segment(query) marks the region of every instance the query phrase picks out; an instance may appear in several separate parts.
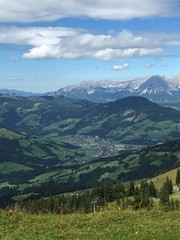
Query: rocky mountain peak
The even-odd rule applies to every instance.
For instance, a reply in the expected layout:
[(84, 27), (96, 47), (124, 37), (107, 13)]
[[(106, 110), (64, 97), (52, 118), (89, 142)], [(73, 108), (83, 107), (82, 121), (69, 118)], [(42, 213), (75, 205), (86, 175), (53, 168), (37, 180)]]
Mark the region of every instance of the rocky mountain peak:
[(180, 101), (180, 76), (178, 75), (171, 78), (167, 78), (157, 75), (156, 76), (146, 77), (128, 81), (121, 82), (115, 81), (86, 81), (73, 85), (62, 88), (57, 91), (48, 93), (48, 95), (55, 96), (64, 96), (72, 98), (83, 99), (91, 101), (100, 103), (118, 100), (129, 96), (142, 96), (147, 98), (152, 101), (159, 102), (176, 102)]

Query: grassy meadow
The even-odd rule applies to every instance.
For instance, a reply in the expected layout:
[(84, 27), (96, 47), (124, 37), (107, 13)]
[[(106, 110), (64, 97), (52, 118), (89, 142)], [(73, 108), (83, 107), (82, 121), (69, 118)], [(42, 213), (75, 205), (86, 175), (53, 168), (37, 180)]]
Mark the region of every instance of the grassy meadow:
[(0, 212), (0, 239), (5, 240), (51, 240), (56, 239), (71, 240), (100, 240), (104, 238), (108, 240), (136, 240), (134, 239), (143, 240), (180, 240), (180, 230), (179, 226), (180, 212), (176, 211), (162, 212), (156, 209), (150, 211), (142, 210), (138, 211), (126, 210), (110, 209), (94, 214), (82, 214), (60, 215), (46, 214), (34, 215), (17, 211), (10, 210), (5, 212)]
[[(164, 212), (159, 209), (158, 199), (154, 203), (154, 208), (151, 210), (141, 210), (135, 211), (130, 208), (123, 210), (117, 207), (115, 202), (108, 204), (108, 209), (100, 211), (95, 214), (84, 214), (80, 213), (63, 215), (61, 214), (31, 214), (17, 209), (11, 210), (0, 211), (0, 240), (60, 240), (100, 240), (105, 238), (107, 240), (172, 240), (180, 240), (180, 226), (179, 228), (180, 211), (170, 211)], [(174, 169), (158, 176), (152, 179), (159, 190), (167, 177), (171, 178), (174, 186), (177, 169)], [(180, 200), (180, 191), (175, 192), (169, 197)]]

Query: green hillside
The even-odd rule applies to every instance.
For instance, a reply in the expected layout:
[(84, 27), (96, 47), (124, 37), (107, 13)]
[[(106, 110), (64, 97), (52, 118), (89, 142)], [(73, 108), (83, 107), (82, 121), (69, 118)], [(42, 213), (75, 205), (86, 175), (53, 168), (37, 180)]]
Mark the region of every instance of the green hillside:
[[(55, 194), (90, 187), (98, 184), (106, 180), (114, 181), (126, 181), (151, 177), (180, 165), (180, 116), (180, 112), (170, 108), (162, 107), (143, 98), (139, 97), (130, 97), (113, 102), (102, 104), (97, 104), (82, 100), (73, 100), (68, 98), (62, 97), (55, 98), (51, 97), (31, 97), (25, 98), (12, 95), (0, 95), (0, 153), (0, 196), (10, 196), (26, 194), (46, 195)], [(170, 142), (146, 148), (142, 148), (142, 145), (146, 145), (170, 141)], [(135, 151), (132, 145), (138, 145), (143, 149)]]
[(4, 128), (0, 128), (0, 150), (1, 154), (0, 159), (0, 163), (5, 162), (12, 162), (25, 165), (33, 168), (44, 167), (44, 168), (52, 166), (56, 164), (63, 165), (63, 159), (64, 153), (67, 148), (69, 145), (69, 150), (66, 157), (66, 161), (68, 162), (68, 157), (71, 158), (74, 153), (73, 152), (74, 148), (78, 150), (78, 147), (69, 144), (67, 147), (67, 144), (65, 142), (61, 142), (61, 144), (52, 143), (46, 140), (39, 137), (30, 137), (24, 134), (16, 133)]
[(16, 191), (11, 195), (33, 193), (42, 195), (53, 195), (64, 192), (77, 190), (97, 185), (105, 180), (117, 182), (115, 181), (126, 181), (151, 177), (180, 165), (180, 140), (177, 140), (163, 144), (150, 147), (135, 151), (131, 153), (125, 153), (112, 157), (104, 158), (78, 164), (77, 162), (72, 160), (68, 165), (66, 161), (61, 161), (60, 155), (64, 150), (59, 144), (55, 145), (38, 138), (30, 138), (25, 135), (15, 133), (5, 129), (1, 129), (1, 135), (0, 140), (2, 144), (0, 146), (1, 151), (0, 162), (0, 194), (3, 196), (8, 194), (6, 187), (12, 188), (16, 187)]
[(175, 184), (176, 186), (176, 176), (177, 168), (173, 169), (164, 173), (161, 174), (151, 179), (155, 184), (156, 188), (159, 189), (162, 187), (163, 183), (163, 181), (164, 183), (167, 177), (169, 177), (172, 181), (174, 186)]
[(32, 136), (42, 136), (50, 138), (55, 141), (60, 137), (69, 135), (73, 135), (77, 136), (82, 135), (105, 138), (109, 138), (116, 141), (127, 144), (151, 144), (180, 138), (180, 112), (171, 108), (163, 107), (151, 102), (144, 98), (140, 97), (130, 97), (113, 102), (102, 104), (97, 104), (81, 100), (73, 100), (68, 98), (62, 97), (55, 98), (51, 97), (33, 97), (25, 98), (13, 96), (8, 96), (1, 95), (0, 98), (1, 109), (0, 114), (0, 125), (11, 130), (18, 132), (23, 132)]

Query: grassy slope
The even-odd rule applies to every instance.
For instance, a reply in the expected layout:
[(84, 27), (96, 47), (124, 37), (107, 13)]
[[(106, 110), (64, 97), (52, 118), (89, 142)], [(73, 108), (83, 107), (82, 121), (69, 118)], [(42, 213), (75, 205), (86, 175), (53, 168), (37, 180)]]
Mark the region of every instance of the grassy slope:
[(153, 183), (154, 182), (157, 189), (160, 189), (168, 176), (172, 181), (174, 186), (175, 184), (176, 186), (176, 176), (177, 168), (176, 168), (172, 170), (159, 175), (157, 177), (153, 178), (152, 179)]
[[(87, 239), (99, 240), (105, 238), (109, 240), (129, 239), (134, 240), (151, 240), (155, 239), (162, 240), (179, 240), (180, 232), (179, 223), (180, 211), (163, 212), (159, 210), (157, 205), (152, 211), (141, 210), (137, 211), (127, 210), (122, 211), (122, 210), (116, 208), (114, 204), (109, 204), (109, 209), (95, 214), (73, 214), (69, 215), (45, 214), (34, 215), (17, 211), (0, 211), (0, 239), (7, 240), (24, 240), (28, 239), (30, 240), (39, 239), (48, 240), (52, 239), (75, 240), (89, 240)], [(174, 169), (158, 176), (152, 179), (159, 189), (168, 176), (173, 180), (175, 184), (176, 169)], [(180, 198), (179, 192), (177, 192), (172, 195), (173, 198)]]
[[(63, 141), (55, 142), (46, 141), (40, 137), (30, 137), (24, 134), (16, 133), (4, 128), (0, 128), (0, 153), (1, 151), (0, 160), (0, 173), (4, 174), (16, 171), (24, 170), (27, 171), (33, 169), (26, 167), (26, 165), (33, 168), (41, 164), (51, 165), (60, 164), (64, 164), (64, 160), (66, 165), (71, 164), (75, 164), (79, 161), (84, 161), (87, 156), (84, 154), (82, 157), (83, 149), (79, 147), (67, 143)], [(10, 165), (14, 164), (14, 168)], [(9, 164), (9, 170), (8, 167), (8, 162)], [(17, 163), (17, 168), (15, 165)]]
[(177, 200), (179, 200), (180, 202), (180, 192), (176, 187), (176, 178), (177, 168), (176, 168), (172, 170), (159, 175), (154, 178), (150, 179), (154, 182), (156, 188), (159, 190), (162, 188), (163, 184), (166, 180), (167, 176), (168, 177), (172, 180), (173, 185), (175, 188), (172, 195), (170, 195), (170, 198)]
[(27, 239), (32, 240), (51, 240), (55, 239), (72, 240), (99, 240), (105, 238), (108, 240), (114, 240), (118, 239), (125, 240), (132, 240), (136, 239), (141, 240), (151, 240), (155, 239), (162, 240), (179, 240), (180, 234), (179, 222), (180, 212), (176, 211), (168, 212), (162, 212), (158, 210), (148, 211), (140, 211), (134, 212), (130, 210), (123, 211), (113, 209), (115, 210), (108, 210), (94, 214), (53, 215), (49, 214), (41, 215), (33, 215), (20, 212), (0, 212), (0, 238), (4, 240), (23, 240)]

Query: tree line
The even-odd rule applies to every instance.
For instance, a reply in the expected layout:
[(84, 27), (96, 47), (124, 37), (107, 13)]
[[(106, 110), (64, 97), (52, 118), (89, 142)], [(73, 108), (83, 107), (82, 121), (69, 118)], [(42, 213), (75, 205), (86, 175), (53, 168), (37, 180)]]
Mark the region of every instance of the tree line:
[[(114, 184), (111, 182), (105, 182), (100, 186), (92, 188), (86, 190), (82, 190), (70, 193), (47, 197), (36, 200), (32, 200), (24, 201), (16, 203), (16, 207), (22, 210), (33, 213), (55, 213), (60, 214), (83, 213), (89, 213), (94, 212), (101, 211), (108, 208), (108, 203), (115, 202), (117, 207), (123, 209), (130, 208), (134, 210), (143, 209), (152, 209), (155, 204), (159, 204), (160, 208), (165, 211), (172, 210), (180, 210), (180, 204), (178, 200), (173, 200), (170, 196), (173, 192), (173, 184), (171, 179), (167, 177), (161, 189), (157, 190), (153, 181), (143, 180), (138, 184), (132, 181), (127, 185), (120, 183)], [(177, 169), (176, 178), (176, 182), (177, 186), (180, 185), (180, 169)]]

